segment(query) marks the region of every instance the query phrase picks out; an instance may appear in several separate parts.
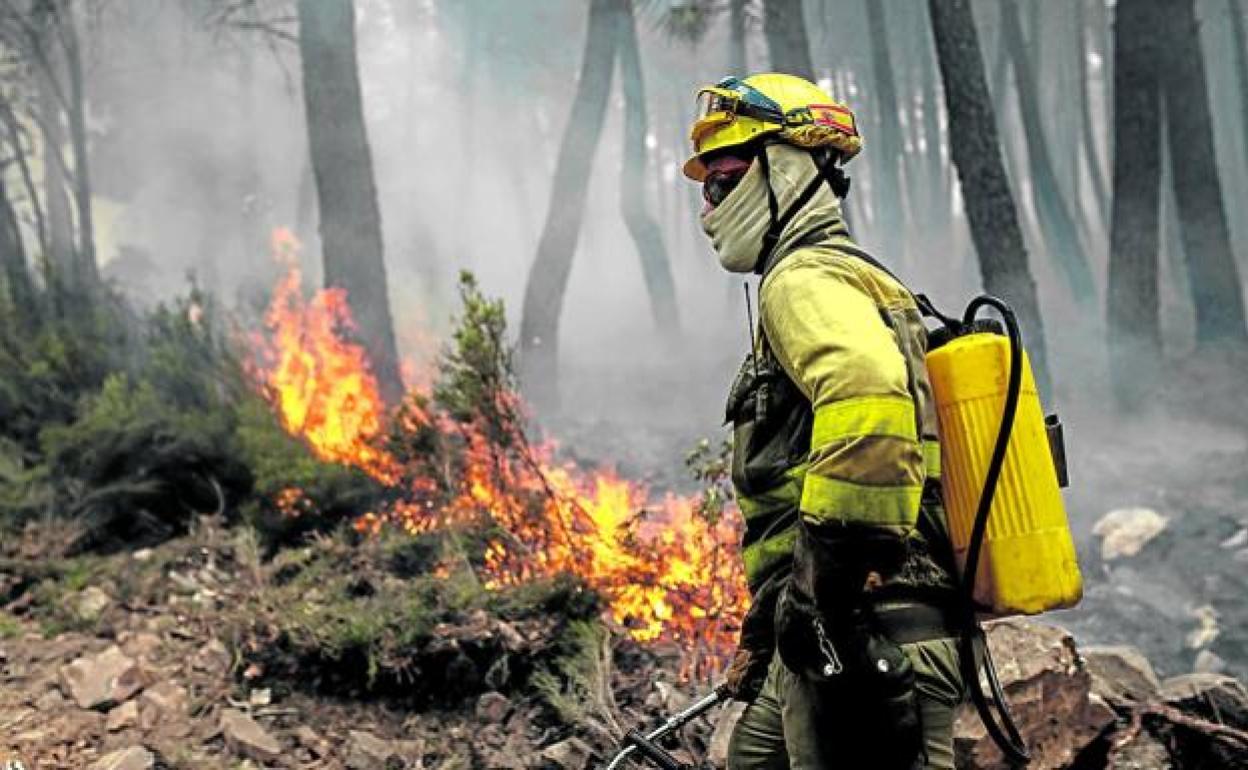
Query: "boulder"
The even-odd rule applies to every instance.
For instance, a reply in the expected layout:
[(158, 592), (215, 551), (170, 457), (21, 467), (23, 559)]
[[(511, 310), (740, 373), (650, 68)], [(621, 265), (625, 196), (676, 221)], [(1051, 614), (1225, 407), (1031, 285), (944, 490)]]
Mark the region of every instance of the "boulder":
[[(1115, 722), (1117, 716), (1105, 700), (1092, 692), (1092, 678), (1076, 651), (1073, 638), (1065, 629), (1009, 618), (988, 625), (989, 644), (1010, 709), (1033, 758), (1029, 770), (1066, 767), (1083, 748)], [(955, 749), (960, 767), (969, 770), (1004, 767), (1004, 758), (985, 728), (973, 706), (966, 704), (960, 709), (955, 726)]]
[(219, 726), (226, 745), (236, 754), (262, 762), (274, 760), (282, 754), (281, 744), (250, 716), (236, 709), (224, 709), (220, 715)]
[(81, 657), (60, 669), (61, 689), (82, 708), (107, 708), (126, 700), (142, 688), (141, 672), (134, 660), (124, 654), (115, 644), (98, 655)]
[(1153, 698), (1161, 687), (1160, 682), (1148, 659), (1135, 647), (1124, 645), (1108, 645), (1104, 646), (1090, 646), (1082, 651), (1082, 656), (1092, 680), (1093, 691), (1116, 708), (1125, 708), (1134, 703), (1143, 703)]
[(149, 770), (155, 766), (156, 758), (154, 754), (142, 746), (135, 746), (108, 753), (89, 766), (91, 770)]
[(1166, 679), (1161, 687), (1160, 696), (1166, 703), (1186, 712), (1218, 724), (1223, 724), (1242, 731), (1248, 731), (1248, 689), (1235, 678), (1217, 673), (1192, 673)]

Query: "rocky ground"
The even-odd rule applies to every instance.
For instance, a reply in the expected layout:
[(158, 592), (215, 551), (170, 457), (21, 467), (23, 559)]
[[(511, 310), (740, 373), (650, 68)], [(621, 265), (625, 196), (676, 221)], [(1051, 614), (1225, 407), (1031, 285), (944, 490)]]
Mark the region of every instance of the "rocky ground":
[[(149, 768), (549, 768), (571, 770), (600, 766), (624, 728), (649, 725), (685, 704), (696, 688), (675, 683), (674, 656), (616, 641), (580, 692), (557, 684), (555, 691), (488, 672), (547, 653), (544, 646), (562, 631), (540, 620), (509, 621), (474, 610), (441, 625), (417, 655), (412, 692), (421, 691), (419, 679), (458, 669), (459, 689), (444, 677), (445, 697), (419, 700), (310, 684), (321, 673), (310, 665), (278, 675), (267, 671), (254, 637), (239, 635), (233, 608), (246, 601), (252, 567), (236, 553), (237, 542), (209, 526), (158, 548), (75, 562), (69, 572), (37, 574), (39, 562), (7, 556), (0, 574), (8, 600), (0, 633), (0, 758), (21, 762), (21, 767), (138, 770)], [(1144, 656), (1131, 647), (1078, 647), (1069, 633), (1050, 627), (1007, 621), (995, 625), (991, 637), (1006, 691), (1035, 756), (1034, 768), (1148, 770), (1248, 767), (1248, 691), (1232, 677), (1212, 672), (1183, 674), (1160, 681)], [(686, 729), (674, 752), (722, 768), (727, 734), (739, 708), (721, 708)], [(958, 749), (962, 768), (999, 767), (1001, 758), (969, 708), (958, 723)]]

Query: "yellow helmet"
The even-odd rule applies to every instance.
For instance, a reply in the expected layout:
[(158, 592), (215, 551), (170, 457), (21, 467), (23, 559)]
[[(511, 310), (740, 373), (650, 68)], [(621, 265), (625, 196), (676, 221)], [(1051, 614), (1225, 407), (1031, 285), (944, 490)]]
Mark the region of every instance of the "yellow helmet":
[(684, 175), (700, 183), (708, 175), (704, 160), (708, 154), (745, 144), (767, 134), (777, 134), (781, 140), (804, 148), (832, 147), (838, 151), (842, 162), (847, 162), (861, 151), (862, 143), (853, 112), (816, 85), (802, 78), (788, 74), (771, 73), (754, 75), (743, 79), (728, 77), (711, 86), (702, 87), (698, 94), (698, 114), (690, 132), (694, 153), (683, 166)]

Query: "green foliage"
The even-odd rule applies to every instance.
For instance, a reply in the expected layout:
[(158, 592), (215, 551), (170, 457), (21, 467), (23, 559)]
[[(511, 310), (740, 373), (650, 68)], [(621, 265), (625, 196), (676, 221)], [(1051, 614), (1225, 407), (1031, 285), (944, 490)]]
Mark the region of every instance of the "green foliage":
[(599, 623), (584, 621), (571, 623), (568, 630), (569, 652), (557, 658), (553, 666), (544, 668), (535, 673), (532, 678), (533, 687), (564, 722), (577, 725), (592, 723), (619, 732), (615, 717), (616, 707), (611, 692), (611, 672), (612, 650), (609, 631)]
[(733, 500), (733, 492), (731, 484), (731, 467), (732, 443), (730, 438), (722, 441), (716, 449), (712, 449), (712, 443), (707, 439), (703, 439), (686, 455), (685, 464), (693, 477), (702, 487), (695, 510), (711, 524), (717, 523), (723, 514), (726, 505)]
[(460, 274), (459, 291), (462, 303), (462, 313), (452, 338), (452, 346), (443, 356), (440, 367), (440, 378), (434, 389), (434, 401), (459, 422), (470, 422), (483, 414), (489, 424), (509, 416), (500, 412), (510, 406), (507, 400), (516, 389), (511, 348), (506, 344), (506, 323), (505, 310), (501, 300), (491, 300), (483, 296), (472, 273), (465, 271)]

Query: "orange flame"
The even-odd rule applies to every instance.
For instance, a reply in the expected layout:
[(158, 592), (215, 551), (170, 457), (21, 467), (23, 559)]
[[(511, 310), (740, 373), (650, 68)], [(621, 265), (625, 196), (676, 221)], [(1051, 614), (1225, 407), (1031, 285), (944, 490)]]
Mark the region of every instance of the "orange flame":
[(385, 407), (363, 347), (345, 338), (355, 328), (343, 289), (320, 289), (309, 302), (304, 300), (301, 287), (302, 277), (298, 264), (299, 243), (290, 231), (280, 227), (272, 233), (272, 252), (287, 271), (276, 286), (265, 319), (269, 339), (258, 341), (264, 363), (258, 368), (284, 426), (290, 433), (303, 436), (320, 459), (355, 465), (384, 481), (397, 476), (392, 458), (374, 448), (375, 440), (383, 430)]
[[(734, 516), (713, 523), (697, 513), (694, 499), (672, 495), (653, 500), (645, 487), (604, 469), (589, 470), (556, 460), (552, 443), (534, 445), (524, 458), (502, 451), (479, 426), (459, 423), (420, 408), (421, 399), (409, 397), (392, 420), (392, 429), (406, 435), (430, 428), (463, 447), (463, 472), (452, 481), (449, 499), (437, 495), (440, 483), (405, 466), (378, 446), (387, 416), (363, 348), (346, 339), (354, 324), (342, 291), (321, 291), (305, 302), (301, 293), (296, 240), (287, 230), (277, 230), (272, 238), (275, 253), (287, 272), (278, 283), (266, 319), (268, 337), (260, 342), (264, 360), (254, 367), (287, 431), (305, 438), (319, 457), (356, 466), (400, 494), (384, 510), (365, 513), (356, 522), (357, 531), (376, 534), (388, 522), (414, 534), (475, 523), (486, 517), (505, 535), (489, 543), (483, 560), (486, 586), (495, 588), (562, 574), (574, 574), (606, 601), (608, 619), (640, 642), (667, 642), (681, 645), (686, 675), (703, 674), (722, 665), (734, 647), (739, 620), (748, 602), (737, 546), (740, 534)], [(284, 490), (278, 507), (296, 513), (306, 504), (298, 490)], [(522, 409), (518, 395), (509, 392), (502, 397), (513, 409)]]

